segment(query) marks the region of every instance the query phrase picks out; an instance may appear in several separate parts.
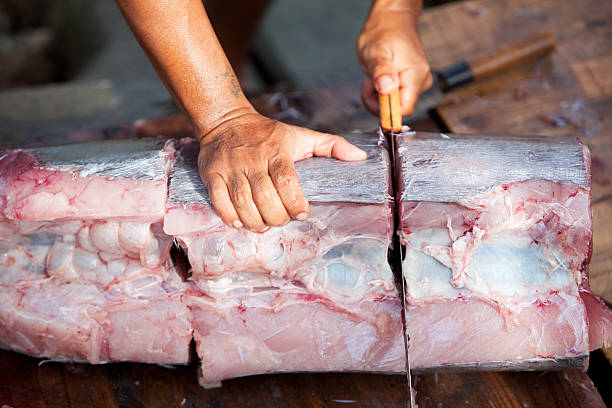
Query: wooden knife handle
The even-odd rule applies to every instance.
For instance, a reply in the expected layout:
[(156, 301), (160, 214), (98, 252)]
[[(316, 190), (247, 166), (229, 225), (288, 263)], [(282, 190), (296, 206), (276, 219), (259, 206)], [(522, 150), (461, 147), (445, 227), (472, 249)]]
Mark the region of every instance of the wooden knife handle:
[(475, 80), (501, 72), (506, 70), (513, 66), (521, 64), (528, 60), (544, 55), (552, 51), (555, 47), (556, 43), (554, 35), (548, 32), (544, 32), (524, 39), (489, 55), (468, 62)]
[(391, 131), (396, 132), (401, 132), (402, 124), (401, 109), (400, 104), (399, 89), (389, 94), (383, 94), (379, 95), (379, 114), (381, 127), (384, 133), (387, 133)]
[(554, 35), (548, 32), (542, 32), (523, 39), (502, 49), (471, 61), (463, 61), (441, 70), (438, 74), (441, 86), (446, 91), (465, 83), (484, 78), (503, 71), (527, 61), (549, 53), (556, 47), (556, 41)]

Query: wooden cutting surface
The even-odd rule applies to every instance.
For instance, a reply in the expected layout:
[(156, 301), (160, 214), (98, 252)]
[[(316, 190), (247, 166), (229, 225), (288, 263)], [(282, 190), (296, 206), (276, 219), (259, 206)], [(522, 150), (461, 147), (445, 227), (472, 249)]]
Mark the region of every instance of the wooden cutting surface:
[[(367, 408), (406, 407), (406, 388), (404, 376), (393, 376), (369, 374), (293, 374), (257, 376), (225, 381), (221, 388), (206, 390), (197, 384), (195, 364), (170, 369), (153, 365), (129, 363), (98, 365), (51, 363), (39, 364), (40, 360), (10, 352), (0, 352), (0, 403), (16, 408), (29, 407), (117, 408), (156, 407), (222, 408), (307, 407)], [(415, 377), (418, 404), (420, 408), (461, 407), (606, 407), (585, 373), (562, 372), (441, 374), (419, 375)]]
[[(576, 134), (583, 135), (593, 154), (594, 251), (591, 266), (591, 284), (596, 294), (612, 300), (612, 115), (612, 2), (589, 0), (484, 0), (453, 3), (426, 11), (421, 20), (421, 33), (432, 67), (439, 68), (462, 59), (477, 57), (530, 33), (547, 29), (558, 37), (558, 48), (552, 56), (456, 92), (453, 104), (439, 108), (438, 113), (449, 130), (456, 133)], [(294, 374), (258, 376), (227, 381), (219, 389), (205, 390), (197, 384), (196, 364), (175, 368), (130, 363), (99, 365), (48, 363), (12, 352), (0, 351), (0, 406), (20, 407), (404, 407), (406, 402), (405, 377), (368, 374)], [(418, 375), (415, 379), (418, 407), (605, 407), (602, 400), (586, 373), (566, 372), (436, 374)], [(254, 101), (259, 110), (287, 121), (337, 132), (354, 128), (367, 129), (376, 124), (376, 119), (363, 112), (359, 100), (358, 83), (342, 86), (261, 98)], [(101, 131), (83, 132), (47, 140), (60, 141), (134, 136), (136, 129), (130, 125)], [(138, 129), (138, 133), (182, 134), (188, 131), (179, 118), (151, 123)], [(426, 119), (411, 123), (416, 130), (439, 130), (433, 121)]]

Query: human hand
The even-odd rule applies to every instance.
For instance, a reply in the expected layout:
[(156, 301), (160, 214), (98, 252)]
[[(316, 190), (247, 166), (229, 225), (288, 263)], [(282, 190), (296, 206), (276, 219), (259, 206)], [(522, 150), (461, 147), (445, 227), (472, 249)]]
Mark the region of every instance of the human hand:
[(375, 3), (358, 37), (357, 44), (357, 52), (361, 68), (367, 76), (362, 86), (362, 99), (366, 108), (374, 114), (378, 114), (378, 94), (389, 94), (399, 88), (402, 115), (407, 116), (413, 113), (418, 96), (432, 85), (433, 80), (430, 70), (417, 29), (418, 12), (413, 9), (391, 8), (376, 7)]
[(309, 216), (309, 202), (303, 197), (293, 162), (314, 156), (332, 157), (346, 161), (365, 160), (366, 153), (340, 137), (285, 124), (265, 117), (254, 112), (242, 114), (226, 120), (203, 136), (200, 141), (200, 150), (198, 161), (200, 175), (208, 190), (213, 206), (226, 224), (239, 228), (243, 226), (256, 231), (263, 231), (269, 226), (283, 225), (291, 219), (304, 220)]

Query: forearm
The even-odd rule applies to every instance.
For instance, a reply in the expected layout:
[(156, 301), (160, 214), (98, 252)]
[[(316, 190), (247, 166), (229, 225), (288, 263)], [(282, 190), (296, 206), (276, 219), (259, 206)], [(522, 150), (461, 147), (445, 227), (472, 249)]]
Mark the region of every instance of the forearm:
[(229, 118), (254, 111), (252, 107), (245, 97), (210, 24), (201, 0), (116, 0), (127, 21), (139, 42), (147, 54), (158, 74), (180, 107), (193, 123), (199, 138)]
[(414, 25), (416, 25), (422, 9), (422, 0), (373, 0), (370, 11), (369, 18), (381, 12), (388, 11), (396, 11), (405, 13), (407, 12), (412, 18)]

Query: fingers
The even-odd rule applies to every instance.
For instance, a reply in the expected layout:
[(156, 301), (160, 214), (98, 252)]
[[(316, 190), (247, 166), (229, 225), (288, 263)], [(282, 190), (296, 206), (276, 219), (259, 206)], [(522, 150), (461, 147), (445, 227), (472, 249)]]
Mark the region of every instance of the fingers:
[[(411, 115), (414, 111), (419, 95), (423, 92), (431, 87), (433, 79), (429, 71), (420, 72), (414, 69), (410, 69), (399, 73), (400, 83), (400, 103), (403, 117)], [(366, 109), (374, 115), (378, 115), (379, 108), (377, 92), (376, 88), (370, 79), (366, 78), (363, 84), (361, 98)]]
[[(266, 224), (272, 226), (278, 226), (283, 225), (289, 221), (289, 216), (285, 207), (285, 201), (291, 210), (292, 218), (304, 220), (308, 215), (308, 203), (303, 196), (291, 161), (288, 169), (287, 165), (270, 167), (274, 171), (276, 183), (273, 183), (267, 171), (263, 172), (255, 172), (248, 177), (243, 174), (234, 174), (227, 184), (221, 175), (208, 176), (205, 180), (212, 204), (223, 221), (227, 224), (236, 228), (246, 227), (255, 231), (263, 231), (267, 228)], [(285, 195), (284, 201), (279, 197), (279, 193)]]
[(427, 71), (422, 72), (415, 69), (409, 69), (400, 73), (400, 103), (403, 116), (411, 115), (414, 111), (418, 97), (421, 93), (429, 88), (432, 84), (431, 72)]
[[(309, 216), (309, 205), (302, 192), (293, 162), (314, 155), (332, 157), (345, 161), (364, 160), (367, 156), (365, 152), (340, 137), (275, 122), (269, 127), (271, 120), (263, 118), (261, 130), (266, 132), (258, 139), (252, 136), (253, 129), (252, 122), (239, 133), (232, 134), (232, 144), (227, 143), (228, 136), (222, 134), (216, 138), (212, 138), (201, 145), (198, 164), (202, 178), (208, 189), (212, 204), (225, 223), (234, 227), (239, 228), (243, 226), (256, 231), (263, 231), (270, 226), (281, 226), (291, 219), (304, 220)], [(244, 138), (239, 144), (235, 138)]]
[(400, 96), (400, 102), (402, 114), (404, 117), (413, 113), (420, 91), (419, 93), (420, 84), (416, 84), (418, 79), (415, 70), (407, 70), (400, 74), (401, 79)]
[(304, 198), (302, 190), (300, 186), (293, 162), (290, 157), (279, 157), (269, 162), (269, 171), (270, 177), (287, 212), (293, 219), (304, 220), (309, 216), (309, 206), (308, 201)]
[[(267, 168), (262, 171), (257, 171), (247, 175), (251, 188), (253, 200), (263, 220), (267, 225), (274, 226), (278, 226), (283, 225), (289, 221), (289, 216), (285, 208), (284, 201), (281, 201), (282, 193), (280, 189), (277, 193), (278, 188), (269, 175)], [(298, 183), (296, 188), (301, 192)], [(278, 196), (280, 192), (281, 197)]]
[(372, 47), (368, 47), (368, 51), (364, 53), (363, 57), (364, 61), (363, 67), (365, 72), (371, 80), (376, 90), (380, 94), (389, 94), (398, 89), (400, 84), (398, 71), (393, 61), (393, 52), (386, 46), (379, 45)]
[(233, 173), (229, 179), (229, 195), (233, 204), (233, 206), (243, 224), (248, 228), (257, 231), (262, 231), (266, 229), (266, 226), (254, 201), (249, 181), (244, 173)]
[(238, 216), (230, 197), (226, 182), (220, 175), (216, 174), (208, 177), (203, 177), (203, 180), (208, 190), (212, 205), (216, 210), (218, 214), (225, 223), (236, 228), (241, 228), (243, 225)]
[[(408, 69), (398, 74), (394, 72), (398, 79), (398, 83), (400, 91), (400, 103), (403, 116), (410, 116), (414, 111), (417, 100), (420, 94), (432, 86), (433, 79), (429, 70)], [(377, 115), (379, 110), (377, 94), (389, 94), (397, 88), (395, 81), (388, 82), (386, 74), (381, 74), (384, 76), (374, 77), (374, 83), (370, 78), (366, 78), (363, 83), (361, 96), (365, 108), (370, 112)], [(391, 69), (388, 65), (378, 67), (378, 72), (390, 73)]]
[(362, 101), (366, 109), (371, 113), (377, 116), (379, 111), (378, 103), (379, 103), (375, 88), (372, 82), (368, 77), (363, 82), (361, 95)]
[(400, 85), (400, 79), (396, 68), (392, 64), (388, 63), (377, 63), (374, 67), (371, 78), (372, 78), (375, 86), (376, 91), (380, 94), (389, 94), (398, 89)]
[(367, 156), (366, 152), (350, 143), (343, 138), (339, 136), (332, 135), (318, 132), (303, 128), (296, 128), (298, 138), (304, 138), (301, 140), (309, 140), (312, 144), (312, 155), (316, 156), (331, 157), (344, 161), (354, 161), (365, 160)]

